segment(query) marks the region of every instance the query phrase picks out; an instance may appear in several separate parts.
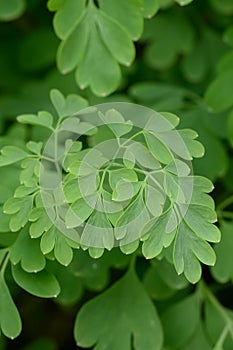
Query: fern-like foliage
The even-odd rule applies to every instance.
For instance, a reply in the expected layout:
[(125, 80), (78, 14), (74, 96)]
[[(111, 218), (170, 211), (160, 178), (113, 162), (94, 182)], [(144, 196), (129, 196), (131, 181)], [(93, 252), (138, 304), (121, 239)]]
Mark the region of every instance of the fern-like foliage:
[[(144, 23), (144, 18), (150, 18), (156, 14), (163, 2), (156, 0), (111, 0), (113, 1), (103, 0), (94, 1), (92, 0), (67, 0), (63, 1), (52, 0), (48, 1), (48, 9), (55, 12), (53, 23), (55, 31), (61, 42), (57, 54), (57, 63), (60, 71), (65, 74), (75, 69), (75, 73), (76, 81), (82, 90), (89, 86), (95, 95), (105, 96), (111, 93), (117, 89), (121, 82), (121, 70), (120, 65), (128, 67), (133, 63), (135, 56), (135, 51), (134, 42), (138, 40), (142, 35)], [(175, 0), (181, 5), (185, 5), (191, 2), (192, 0), (185, 1)]]

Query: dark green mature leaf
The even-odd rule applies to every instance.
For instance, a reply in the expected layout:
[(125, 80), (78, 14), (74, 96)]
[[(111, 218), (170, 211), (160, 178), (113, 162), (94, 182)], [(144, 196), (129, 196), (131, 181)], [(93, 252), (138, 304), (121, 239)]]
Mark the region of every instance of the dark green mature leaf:
[(169, 263), (164, 259), (160, 261), (156, 260), (152, 260), (152, 266), (147, 270), (143, 280), (146, 289), (151, 297), (156, 300), (163, 300), (168, 298), (175, 294), (176, 291), (184, 288), (188, 286), (188, 282), (183, 275), (178, 275), (173, 265)]
[(44, 298), (52, 298), (57, 296), (60, 292), (60, 288), (58, 283), (56, 279), (53, 274), (52, 274), (46, 270), (41, 271), (36, 273), (27, 273), (21, 268), (19, 264), (15, 265), (12, 265), (12, 274), (15, 281), (19, 286), (28, 292), (36, 296)]
[(214, 296), (210, 298), (212, 299), (207, 298), (205, 302), (204, 308), (205, 320), (204, 318), (206, 332), (209, 340), (210, 340), (212, 348), (218, 349), (222, 349), (231, 350), (233, 343), (233, 336), (232, 332), (233, 326), (233, 314), (231, 310), (222, 306), (217, 300)]
[(0, 5), (0, 20), (3, 21), (10, 21), (15, 19), (21, 16), (25, 9), (26, 5), (24, 0), (9, 0), (7, 1), (2, 1)]
[(200, 313), (200, 308), (197, 295), (194, 294), (189, 296), (181, 301), (172, 305), (163, 313), (161, 318), (165, 335), (165, 346), (172, 349), (181, 349), (188, 341), (191, 342), (199, 323)]
[[(147, 26), (145, 26), (145, 31), (144, 36), (151, 41), (146, 49), (145, 54), (145, 59), (151, 67), (156, 69), (163, 70), (170, 68), (174, 63), (179, 55), (180, 54), (186, 54), (190, 52), (193, 46), (194, 42), (194, 33), (192, 27), (185, 17), (177, 13), (176, 13), (175, 17), (172, 13), (159, 13), (156, 18), (147, 23)], [(175, 36), (176, 40), (173, 40)], [(153, 34), (156, 33), (156, 36)]]
[[(120, 349), (131, 350), (131, 339), (136, 350), (152, 349), (151, 350), (161, 349), (163, 338), (163, 334), (160, 322), (155, 308), (135, 274), (132, 270), (129, 270), (124, 277), (117, 282), (109, 289), (100, 295), (91, 300), (83, 306), (77, 316), (74, 331), (75, 339), (78, 346), (87, 347), (95, 346), (94, 349), (106, 347), (114, 350)], [(114, 327), (111, 326), (114, 322)]]
[(4, 335), (9, 338), (13, 339), (17, 337), (20, 333), (22, 328), (20, 316), (18, 311), (15, 305), (10, 293), (3, 276), (4, 275), (0, 274), (0, 296), (1, 294), (0, 303), (0, 323), (1, 329)]
[(215, 250), (217, 258), (215, 266), (211, 269), (212, 274), (217, 281), (221, 283), (225, 283), (228, 281), (233, 281), (233, 269), (232, 264), (229, 264), (229, 261), (231, 261), (231, 257), (233, 246), (233, 241), (232, 237), (233, 229), (233, 222), (222, 222), (221, 225), (221, 231), (222, 235), (221, 242), (215, 246)]
[(232, 89), (231, 91), (233, 76), (233, 69), (231, 69), (221, 73), (210, 85), (207, 90), (205, 94), (205, 100), (208, 106), (212, 111), (219, 112), (223, 111), (231, 107), (233, 103), (232, 98)]

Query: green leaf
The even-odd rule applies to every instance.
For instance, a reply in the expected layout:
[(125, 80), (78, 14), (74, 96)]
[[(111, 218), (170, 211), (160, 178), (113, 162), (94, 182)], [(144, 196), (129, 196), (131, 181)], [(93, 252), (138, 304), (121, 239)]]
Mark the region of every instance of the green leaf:
[(17, 239), (11, 248), (10, 254), (10, 258), (11, 262), (15, 265), (21, 262), (21, 266), (25, 271), (30, 273), (33, 272), (35, 273), (44, 269), (46, 262), (45, 258), (42, 253), (40, 249), (40, 241), (37, 239), (31, 239), (28, 233), (28, 229), (24, 227), (19, 233)]
[[(218, 306), (221, 308), (221, 313), (218, 307), (208, 299), (205, 301), (204, 308), (204, 314), (205, 316), (204, 323), (206, 334), (211, 344), (211, 350), (215, 347), (218, 349), (231, 349), (233, 340), (232, 336), (231, 331), (233, 324), (233, 315), (232, 310), (222, 306), (215, 298), (215, 296), (213, 296), (214, 301), (216, 301)], [(224, 332), (225, 328), (228, 328), (229, 332)], [(223, 332), (225, 333), (225, 337), (221, 337)], [(217, 347), (219, 344), (224, 345), (221, 347)], [(220, 339), (220, 344), (218, 343)]]
[(199, 305), (197, 296), (195, 294), (183, 299), (179, 302), (174, 304), (167, 309), (163, 314), (161, 318), (165, 335), (165, 346), (169, 348), (179, 349), (183, 348), (184, 344), (192, 339), (193, 335), (194, 335), (199, 323), (200, 313)]
[(55, 257), (62, 265), (67, 266), (69, 265), (73, 258), (73, 251), (72, 249), (67, 243), (64, 236), (60, 233), (61, 234), (56, 236), (56, 241), (55, 245), (54, 252)]
[(176, 231), (175, 226), (171, 232), (168, 229), (169, 224), (172, 220), (172, 211), (164, 214), (157, 218), (151, 219), (142, 229), (140, 234), (142, 238), (141, 238), (144, 242), (142, 248), (143, 255), (148, 259), (154, 258), (160, 254), (163, 248), (169, 246), (175, 237)]
[(5, 1), (1, 2), (0, 9), (0, 20), (3, 21), (10, 21), (15, 19), (21, 16), (25, 9), (26, 5), (24, 0), (7, 0), (9, 1)]
[(19, 230), (23, 227), (25, 226), (28, 221), (30, 212), (32, 208), (33, 204), (33, 197), (31, 196), (26, 196), (28, 197), (18, 198), (9, 198), (5, 203), (3, 209), (5, 213), (10, 214), (12, 215), (10, 221), (9, 226), (11, 231), (15, 232)]
[(183, 350), (193, 350), (200, 349), (211, 350), (212, 348), (210, 344), (209, 340), (206, 335), (205, 328), (204, 328), (202, 323), (200, 323), (195, 332), (195, 333), (192, 337), (192, 341), (188, 341), (184, 347), (183, 346)]
[(67, 228), (71, 228), (79, 226), (91, 215), (96, 205), (97, 197), (95, 193), (94, 195), (88, 196), (84, 198), (80, 198), (71, 205), (66, 214), (65, 221), (66, 226)]
[(81, 61), (77, 69), (76, 76), (76, 80), (82, 90), (89, 85), (92, 90), (96, 95), (101, 96), (106, 96), (115, 90), (120, 83), (121, 73), (120, 69), (118, 64), (112, 56), (108, 49), (104, 44), (101, 39), (95, 26), (91, 32), (86, 52), (85, 60)]
[(41, 271), (36, 273), (28, 273), (23, 270), (18, 263), (16, 266), (12, 265), (12, 275), (16, 283), (22, 288), (28, 292), (38, 297), (45, 298), (51, 298), (56, 297), (60, 292), (60, 288), (58, 283), (56, 279), (53, 274), (52, 274), (46, 270)]
[(220, 5), (219, 0), (210, 0), (210, 2), (214, 9), (220, 13), (221, 14), (229, 16), (233, 13), (233, 5), (231, 1), (232, 0), (222, 0)]
[[(169, 12), (165, 13), (159, 13), (155, 18), (148, 22), (145, 28), (145, 34), (143, 34), (151, 40), (145, 51), (145, 60), (152, 68), (161, 70), (165, 70), (171, 67), (176, 61), (180, 54), (184, 55), (189, 53), (192, 49), (194, 45), (194, 32), (189, 20), (184, 16), (180, 13), (176, 12)], [(154, 34), (156, 31), (156, 35)]]
[(159, 274), (159, 272), (157, 269), (150, 267), (146, 272), (144, 276), (143, 283), (145, 287), (146, 290), (151, 298), (155, 300), (165, 300), (169, 298), (175, 293), (174, 289), (171, 288), (167, 285)]
[(104, 122), (113, 132), (116, 136), (117, 137), (121, 137), (121, 136), (126, 134), (131, 131), (133, 126), (132, 123), (133, 122), (127, 121), (127, 123), (124, 119), (124, 118), (117, 110), (113, 109), (109, 109), (106, 113), (105, 116), (103, 113), (99, 112), (99, 115), (100, 117)]
[(81, 244), (85, 246), (90, 247), (92, 253), (92, 257), (97, 258), (103, 254), (104, 250), (103, 248), (110, 250), (114, 247), (114, 239), (113, 228), (104, 211), (102, 203), (98, 209), (99, 210), (94, 210), (92, 214), (88, 220), (84, 228), (81, 238)]
[(26, 145), (27, 148), (33, 153), (37, 155), (40, 155), (41, 154), (42, 146), (43, 148), (43, 144), (44, 143), (40, 142), (29, 141)]
[[(69, 306), (77, 303), (83, 295), (84, 289), (83, 281), (80, 275), (80, 269), (77, 268), (77, 266), (72, 266), (72, 262), (67, 268), (61, 265), (56, 263), (49, 264), (49, 269), (56, 277), (60, 286), (60, 292), (55, 301), (63, 305), (67, 305)], [(77, 274), (78, 269), (79, 272), (77, 277)]]
[(48, 9), (51, 11), (57, 11), (63, 4), (65, 0), (48, 0), (47, 5)]
[(68, 37), (72, 32), (72, 31), (77, 25), (80, 21), (83, 15), (85, 3), (85, 0), (76, 1), (74, 0), (69, 0), (62, 2), (58, 9), (58, 10), (54, 17), (54, 25), (55, 31), (57, 35), (60, 39), (64, 39)]
[(115, 189), (117, 185), (117, 183), (121, 180), (123, 180), (131, 182), (137, 182), (138, 180), (138, 178), (136, 173), (134, 170), (125, 168), (121, 168), (123, 169), (111, 170), (109, 173), (109, 183), (112, 189)]
[[(189, 176), (183, 184), (183, 192), (190, 204), (179, 204), (175, 212), (172, 207), (160, 217), (153, 219), (144, 226), (140, 234), (144, 242), (142, 249), (144, 256), (148, 258), (152, 258), (158, 256), (164, 248), (170, 246), (175, 237), (173, 249), (173, 259), (176, 270), (178, 274), (184, 273), (186, 278), (192, 283), (196, 283), (201, 278), (201, 267), (199, 261), (208, 265), (214, 265), (215, 261), (215, 254), (212, 248), (206, 241), (213, 242), (220, 242), (220, 230), (213, 224), (216, 220), (216, 214), (212, 202), (205, 193), (212, 191), (212, 186), (211, 182), (203, 178), (190, 178)], [(192, 197), (188, 198), (190, 195), (189, 189), (192, 182), (193, 180), (193, 185)]]
[(180, 6), (184, 6), (189, 4), (194, 0), (175, 0), (175, 2), (177, 2)]
[(112, 199), (115, 201), (124, 201), (130, 199), (132, 199), (138, 192), (141, 187), (142, 183), (140, 182), (132, 182), (121, 180), (117, 183), (115, 190), (114, 188), (112, 195)]
[(215, 266), (211, 268), (211, 270), (212, 274), (217, 281), (221, 283), (225, 283), (229, 281), (233, 281), (233, 269), (231, 264), (229, 264), (229, 258), (230, 258), (233, 247), (232, 234), (233, 223), (231, 222), (222, 222), (221, 225), (221, 233), (222, 235), (221, 242), (215, 246), (215, 250), (216, 254), (217, 257)]
[[(90, 35), (88, 23), (84, 16), (82, 20), (73, 31), (60, 45), (58, 49), (57, 56), (57, 60), (58, 66), (60, 71), (65, 74), (73, 70), (76, 66), (80, 64), (84, 58), (88, 46), (88, 42)], [(74, 56), (74, 52), (76, 53)]]
[(120, 63), (127, 66), (131, 64), (134, 59), (135, 55), (135, 49), (130, 37), (127, 31), (116, 21), (115, 21), (110, 17), (106, 15), (103, 11), (98, 11), (97, 21), (103, 41), (106, 45), (115, 59)]
[[(205, 264), (214, 266), (216, 259), (215, 253), (209, 244), (203, 239), (198, 237), (195, 232), (182, 222), (179, 227), (174, 245), (174, 262), (176, 270), (178, 274), (184, 272), (186, 278), (192, 283), (196, 283), (201, 277), (201, 266), (199, 260)], [(202, 232), (198, 233), (201, 234)]]
[(74, 94), (68, 95), (66, 99), (59, 90), (53, 88), (50, 92), (50, 98), (60, 118), (63, 118), (67, 116), (71, 116), (76, 113), (80, 110), (84, 109), (88, 106), (88, 102), (82, 97)]
[(149, 185), (147, 185), (145, 189), (145, 204), (147, 208), (154, 217), (157, 217), (161, 215), (163, 210), (163, 208), (165, 201), (165, 197), (163, 193), (157, 189)]
[(222, 72), (212, 83), (211, 83), (207, 90), (205, 94), (205, 101), (208, 106), (212, 111), (219, 112), (223, 111), (231, 107), (233, 103), (231, 89), (233, 77), (233, 69)]
[(17, 147), (13, 146), (6, 146), (2, 148), (0, 156), (0, 166), (4, 166), (12, 164), (24, 159), (28, 157), (28, 154), (24, 151)]
[(29, 221), (33, 222), (31, 223), (29, 231), (31, 238), (37, 238), (41, 236), (44, 232), (50, 230), (48, 229), (52, 226), (52, 222), (51, 220), (48, 216), (44, 208), (33, 208), (30, 213), (29, 217)]
[(224, 33), (223, 39), (225, 43), (231, 46), (233, 46), (233, 27), (231, 24), (231, 27), (230, 25)]
[(107, 0), (99, 0), (100, 8), (110, 16), (114, 18), (118, 22), (126, 29), (131, 37), (134, 41), (138, 40), (142, 33), (143, 29), (143, 18), (142, 16), (143, 4), (141, 0), (131, 0), (127, 1), (121, 0), (112, 0), (111, 3)]
[(27, 114), (21, 115), (17, 117), (17, 119), (20, 123), (27, 124), (42, 126), (47, 128), (52, 129), (53, 121), (53, 117), (50, 113), (45, 111), (42, 111), (37, 114), (39, 115)]
[(154, 135), (146, 132), (144, 134), (147, 145), (149, 149), (155, 158), (160, 162), (164, 164), (168, 164), (173, 161), (173, 156), (166, 144), (165, 144)]
[[(131, 269), (124, 277), (117, 282), (109, 289), (100, 295), (94, 298), (83, 306), (79, 312), (76, 319), (74, 329), (74, 335), (78, 346), (85, 347), (90, 347), (95, 346), (96, 349), (105, 347), (114, 350), (120, 349), (131, 350), (131, 339), (135, 350), (151, 349), (152, 350), (161, 349), (163, 340), (163, 334), (160, 322), (156, 310), (134, 272)], [(111, 325), (114, 319), (114, 327)], [(99, 326), (101, 323), (101, 329)]]
[(134, 163), (139, 164), (140, 167), (151, 169), (157, 169), (161, 168), (161, 166), (159, 162), (159, 158), (156, 158), (150, 148), (148, 149), (142, 144), (138, 142), (133, 142), (127, 147), (125, 152), (123, 156), (123, 160), (126, 165), (130, 162), (133, 164)]
[(143, 13), (145, 18), (150, 18), (154, 16), (158, 11), (160, 7), (160, 1), (158, 0), (143, 0)]
[(18, 311), (11, 296), (8, 288), (2, 274), (0, 274), (0, 296), (1, 294), (0, 303), (0, 324), (2, 332), (6, 337), (13, 339), (17, 337), (20, 334), (22, 327), (20, 316)]

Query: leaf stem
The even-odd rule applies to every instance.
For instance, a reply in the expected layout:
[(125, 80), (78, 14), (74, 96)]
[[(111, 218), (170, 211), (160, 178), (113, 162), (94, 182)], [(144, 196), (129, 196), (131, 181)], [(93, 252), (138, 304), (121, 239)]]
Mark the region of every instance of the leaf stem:
[(221, 211), (233, 203), (233, 195), (232, 195), (228, 197), (219, 204), (216, 209), (220, 211)]
[(0, 272), (3, 277), (5, 272), (5, 271), (9, 261), (10, 256), (9, 249), (8, 251), (7, 249), (6, 254), (4, 258), (3, 263), (2, 263)]
[(221, 316), (225, 322), (228, 330), (231, 335), (231, 336), (233, 340), (233, 321), (228, 315), (226, 310), (218, 300), (212, 292), (202, 280), (200, 283), (201, 284), (201, 288), (204, 294), (215, 308)]

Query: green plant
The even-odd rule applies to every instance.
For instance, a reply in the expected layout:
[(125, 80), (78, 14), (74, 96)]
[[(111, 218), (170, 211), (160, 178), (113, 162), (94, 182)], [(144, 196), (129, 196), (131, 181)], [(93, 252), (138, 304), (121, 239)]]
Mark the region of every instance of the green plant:
[[(1, 348), (6, 349), (8, 343), (24, 349), (91, 348), (97, 349), (148, 350), (232, 349), (233, 341), (232, 283), (233, 275), (231, 260), (233, 219), (232, 208), (232, 161), (233, 119), (232, 104), (233, 56), (232, 3), (228, 0), (219, 1), (162, 0), (48, 0), (47, 8), (35, 0), (30, 2), (3, 1), (0, 5), (1, 32), (0, 37), (0, 109), (1, 145), (0, 164), (1, 181), (0, 212), (0, 308)], [(38, 316), (37, 332), (28, 324), (26, 306), (29, 301)], [(74, 321), (74, 345), (66, 326), (66, 319)], [(53, 300), (37, 307), (30, 295)], [(43, 322), (55, 324), (56, 331), (39, 330)], [(17, 339), (23, 328), (22, 336), (22, 346)]]

